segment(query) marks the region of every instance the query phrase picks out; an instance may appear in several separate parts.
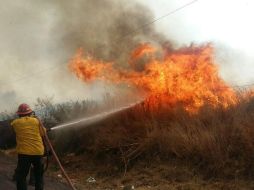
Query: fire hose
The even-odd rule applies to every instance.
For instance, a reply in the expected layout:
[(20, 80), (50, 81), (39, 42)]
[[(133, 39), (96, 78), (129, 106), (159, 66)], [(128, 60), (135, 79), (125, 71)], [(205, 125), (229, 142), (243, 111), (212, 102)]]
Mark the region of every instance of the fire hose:
[(76, 190), (76, 189), (73, 184), (68, 175), (64, 169), (54, 149), (51, 143), (47, 134), (43, 128), (44, 128), (44, 126), (40, 119), (38, 118), (40, 125), (40, 130), (43, 135), (44, 141), (46, 142), (50, 149), (52, 154), (64, 176), (66, 179), (72, 190)]

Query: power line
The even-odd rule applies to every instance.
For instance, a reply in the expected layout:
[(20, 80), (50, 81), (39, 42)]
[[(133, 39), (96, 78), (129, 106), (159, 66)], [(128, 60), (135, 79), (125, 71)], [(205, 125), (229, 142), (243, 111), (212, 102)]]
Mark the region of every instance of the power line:
[(30, 74), (25, 76), (21, 77), (20, 78), (9, 81), (7, 81), (1, 80), (0, 82), (0, 86), (4, 86), (9, 84), (11, 83), (18, 82), (23, 80), (30, 79), (32, 75), (33, 76), (38, 76), (40, 74), (44, 73), (45, 71), (54, 70), (61, 66), (62, 68), (62, 65), (58, 64), (60, 65), (52, 66), (54, 67), (49, 67), (43, 70), (36, 72)]
[[(197, 2), (199, 0), (193, 0), (175, 9), (174, 10), (167, 13), (166, 14), (152, 20), (151, 21), (144, 24), (133, 30), (121, 37), (122, 38), (124, 38), (130, 35), (135, 33), (140, 30), (148, 26), (165, 18), (172, 15), (181, 10)], [(31, 76), (35, 76), (40, 74), (46, 71), (57, 69), (59, 67), (63, 65), (55, 65), (57, 66), (50, 67), (46, 69), (35, 73), (31, 73), (29, 76), (25, 76), (11, 81), (9, 81), (2, 83), (4, 81), (0, 81), (0, 84), (2, 86), (6, 85), (10, 83), (17, 82), (31, 78)], [(231, 88), (240, 88), (245, 87), (254, 86), (254, 82), (253, 84), (249, 84), (239, 85), (231, 86)]]
[(162, 19), (164, 19), (164, 18), (169, 16), (187, 7), (197, 2), (199, 0), (194, 0), (190, 2), (181, 6), (170, 12), (169, 12), (166, 14), (154, 19), (154, 20), (151, 21), (146, 23), (135, 29), (124, 35), (122, 38), (124, 38), (134, 33), (135, 33), (140, 30)]
[[(125, 38), (125, 37), (137, 32), (138, 31), (143, 28), (147, 27), (147, 26), (152, 24), (158, 21), (175, 13), (185, 8), (186, 7), (191, 6), (189, 5), (193, 4), (199, 0), (194, 0), (190, 2), (181, 6), (174, 10), (160, 17), (156, 18), (153, 20), (149, 22), (142, 25), (136, 29), (130, 32), (122, 37), (120, 38)], [(58, 67), (63, 66), (61, 65), (56, 65), (58, 66), (51, 67), (41, 71), (40, 72), (32, 73), (28, 76), (26, 76), (10, 81), (9, 81), (2, 83), (4, 81), (0, 81), (0, 84), (2, 86), (6, 85), (10, 83), (16, 82), (28, 79), (32, 76), (35, 76), (49, 70), (56, 69)]]

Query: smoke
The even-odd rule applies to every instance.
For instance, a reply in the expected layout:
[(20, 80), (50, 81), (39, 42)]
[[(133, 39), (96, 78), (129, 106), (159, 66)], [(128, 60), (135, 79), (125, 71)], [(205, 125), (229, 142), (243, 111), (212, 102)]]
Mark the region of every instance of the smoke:
[[(58, 14), (56, 17), (57, 20), (53, 29), (53, 33), (57, 34), (57, 41), (60, 41), (58, 48), (64, 47), (65, 55), (72, 56), (74, 51), (81, 47), (98, 58), (107, 61), (115, 61), (119, 63), (125, 64), (130, 52), (139, 42), (145, 41), (156, 42), (154, 43), (165, 41), (164, 37), (155, 30), (154, 26), (150, 25), (143, 28), (139, 27), (152, 20), (154, 16), (150, 10), (142, 5), (135, 3), (134, 1), (126, 3), (122, 1), (112, 0), (103, 1), (97, 0), (76, 0), (75, 3), (68, 1), (64, 3), (60, 0), (54, 2), (55, 7)], [(132, 31), (139, 28), (139, 31), (135, 33)]]
[[(220, 75), (229, 83), (233, 85), (240, 85), (254, 83), (254, 66), (254, 51), (253, 47), (254, 41), (254, 34), (253, 36), (254, 27), (250, 24), (254, 15), (254, 1), (250, 0), (241, 1), (241, 0), (230, 1), (210, 0), (197, 1), (197, 2), (186, 8), (155, 23), (157, 28), (167, 37), (173, 38), (178, 47), (184, 44), (210, 42), (212, 42), (215, 48), (215, 59), (219, 66)], [(192, 1), (186, 0), (181, 1), (177, 0), (161, 0), (157, 1), (149, 0), (139, 0), (145, 4), (149, 4), (154, 13), (156, 18), (157, 18), (182, 5)]]
[(215, 46), (215, 57), (216, 63), (218, 63), (220, 73), (224, 80), (225, 80), (230, 84), (233, 86), (242, 86), (246, 88), (248, 84), (253, 84), (254, 80), (254, 76), (253, 75), (254, 71), (254, 67), (252, 66), (254, 63), (254, 57), (239, 49), (233, 48), (227, 45), (220, 43), (216, 43)]
[[(100, 59), (107, 61), (116, 61), (119, 66), (125, 66), (128, 60), (127, 56), (137, 43), (142, 42), (161, 43), (165, 41), (164, 36), (157, 32), (153, 25), (142, 28), (137, 32), (131, 33), (154, 18), (152, 13), (148, 8), (133, 1), (127, 3), (123, 1), (111, 0), (104, 1), (98, 0), (82, 0), (68, 1), (56, 0), (34, 1), (33, 0), (21, 1), (16, 0), (7, 2), (0, 9), (1, 32), (0, 41), (1, 55), (0, 64), (1, 68), (0, 75), (0, 93), (1, 109), (9, 109), (10, 107), (23, 102), (33, 103), (37, 97), (49, 97), (54, 96), (55, 102), (64, 101), (70, 99), (99, 98), (101, 94), (108, 90), (103, 84), (99, 83), (92, 86), (87, 86), (78, 81), (75, 77), (70, 74), (66, 67), (69, 60), (79, 48), (83, 48), (84, 50)], [(7, 95), (11, 92), (11, 96)]]
[[(54, 97), (55, 102), (88, 98), (99, 99), (103, 93), (112, 91), (112, 88), (102, 83), (98, 83), (91, 85), (86, 85), (80, 81), (68, 71), (67, 64), (72, 57), (79, 48), (83, 48), (87, 53), (91, 54), (97, 58), (106, 61), (115, 61), (119, 67), (123, 67), (127, 66), (128, 56), (131, 50), (140, 42), (148, 42), (153, 43), (153, 45), (165, 43), (167, 47), (178, 46), (191, 43), (192, 41), (199, 42), (207, 39), (202, 37), (191, 25), (183, 22), (193, 22), (202, 18), (196, 10), (199, 6), (190, 7), (182, 12), (178, 12), (172, 19), (161, 22), (165, 26), (160, 28), (161, 33), (157, 31), (158, 25), (148, 25), (143, 28), (139, 28), (157, 17), (163, 15), (165, 11), (172, 10), (176, 1), (172, 1), (172, 8), (162, 5), (164, 12), (160, 9), (152, 12), (145, 4), (149, 2), (155, 5), (154, 1), (139, 1), (144, 4), (141, 4), (136, 1), (102, 0), (76, 0), (72, 1), (64, 0), (49, 0), (39, 1), (27, 0), (25, 1), (13, 0), (7, 1), (0, 6), (0, 28), (1, 32), (0, 37), (0, 77), (0, 99), (1, 107), (0, 111), (7, 109), (13, 109), (20, 103), (26, 102), (30, 104), (35, 102), (36, 98)], [(245, 56), (238, 51), (216, 43), (216, 59), (221, 65), (221, 75), (228, 81), (235, 85), (235, 78), (239, 85), (253, 80), (253, 70), (249, 69), (249, 65), (253, 64), (253, 58)], [(159, 14), (154, 17), (153, 12)], [(172, 30), (165, 29), (170, 26)], [(173, 36), (174, 40), (167, 40), (172, 38)], [(198, 16), (193, 18), (192, 15)]]

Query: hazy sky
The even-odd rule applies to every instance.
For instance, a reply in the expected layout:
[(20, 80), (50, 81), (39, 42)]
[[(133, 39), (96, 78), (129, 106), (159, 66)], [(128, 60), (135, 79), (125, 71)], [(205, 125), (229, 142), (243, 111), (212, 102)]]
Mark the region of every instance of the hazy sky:
[[(76, 32), (71, 30), (72, 19), (78, 18), (79, 12), (68, 12), (68, 6), (60, 6), (64, 0), (44, 1), (22, 0), (13, 0), (7, 1), (0, 8), (0, 58), (0, 111), (11, 108), (24, 101), (31, 103), (38, 97), (54, 96), (56, 100), (61, 101), (69, 99), (81, 99), (84, 97), (90, 98), (94, 97), (98, 98), (108, 88), (100, 84), (93, 86), (88, 86), (79, 81), (71, 74), (67, 70), (66, 65), (70, 56), (73, 52), (64, 53), (61, 33), (65, 31)], [(198, 43), (213, 42), (216, 48), (216, 56), (222, 77), (231, 84), (245, 84), (254, 82), (254, 28), (252, 19), (254, 18), (254, 0), (198, 0), (197, 2), (155, 23), (155, 29), (171, 39), (180, 46), (184, 45), (188, 45), (193, 42)], [(135, 0), (152, 10), (152, 14), (148, 11), (146, 18), (157, 18), (191, 1), (192, 0)], [(138, 9), (132, 12), (131, 4), (135, 1), (122, 0), (121, 3), (123, 7), (129, 10), (134, 16), (140, 14), (136, 11), (141, 10), (141, 14), (145, 14), (145, 9)], [(102, 22), (97, 25), (93, 24), (91, 29), (98, 33), (93, 38), (99, 38), (105, 31), (96, 30), (96, 26), (100, 27), (109, 22)], [(69, 23), (68, 27), (64, 28), (57, 24), (65, 12), (72, 15), (65, 15), (63, 22)], [(82, 35), (83, 30), (87, 32), (85, 27), (81, 27), (78, 35), (74, 35), (76, 41), (80, 41), (78, 37)], [(87, 20), (90, 25), (91, 19), (96, 12), (91, 12), (91, 17), (88, 18), (84, 16), (83, 20)], [(73, 3), (74, 11), (79, 7), (78, 3)], [(75, 2), (81, 2), (81, 0), (76, 0)]]
[[(208, 41), (215, 43), (217, 55), (221, 69), (221, 74), (226, 80), (232, 84), (244, 84), (254, 82), (254, 26), (253, 22), (254, 14), (254, 0), (198, 0), (197, 2), (157, 22), (156, 23), (156, 27), (165, 34), (179, 43), (179, 45), (188, 44), (192, 42), (201, 43)], [(159, 17), (191, 1), (192, 0), (138, 0), (144, 4), (148, 4), (155, 14), (155, 17)]]
[[(209, 40), (224, 43), (231, 47), (239, 49), (252, 56), (254, 52), (253, 44), (254, 40), (254, 28), (253, 24), (254, 12), (254, 0), (198, 0), (198, 1), (174, 14), (161, 20), (156, 23), (159, 28), (171, 37), (172, 37), (181, 43), (189, 43), (194, 41), (198, 42), (209, 41)], [(192, 0), (142, 0), (138, 0), (143, 3), (148, 3), (150, 8), (154, 11), (156, 18), (180, 6), (192, 1)], [(177, 34), (174, 30), (178, 30)]]

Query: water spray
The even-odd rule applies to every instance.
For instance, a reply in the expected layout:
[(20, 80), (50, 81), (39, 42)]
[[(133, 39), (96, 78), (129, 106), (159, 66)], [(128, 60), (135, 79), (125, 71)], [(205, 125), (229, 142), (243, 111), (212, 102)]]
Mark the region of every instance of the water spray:
[(51, 128), (51, 130), (56, 130), (64, 128), (73, 127), (73, 126), (78, 127), (86, 127), (94, 123), (98, 122), (115, 114), (128, 109), (132, 107), (133, 107), (141, 102), (142, 101), (138, 101), (138, 102), (133, 103), (123, 107), (116, 109), (114, 109), (110, 111), (106, 111), (99, 114), (93, 116), (87, 117), (71, 122), (65, 123), (66, 124), (61, 124)]
[[(129, 105), (116, 109), (98, 114), (94, 116), (88, 117), (75, 121), (64, 124), (58, 125), (52, 128), (51, 129), (51, 130), (55, 130), (64, 128), (72, 126), (80, 126), (85, 127), (93, 123), (97, 122), (110, 116), (125, 110), (130, 108), (133, 107), (141, 102), (140, 100), (139, 102), (133, 103)], [(44, 140), (45, 140), (49, 147), (51, 151), (53, 156), (61, 170), (68, 183), (72, 190), (76, 190), (76, 189), (73, 184), (68, 175), (64, 169), (53, 147), (46, 132), (45, 132), (43, 128), (44, 128), (43, 124), (39, 118), (38, 119), (40, 123), (40, 130), (43, 135)]]

